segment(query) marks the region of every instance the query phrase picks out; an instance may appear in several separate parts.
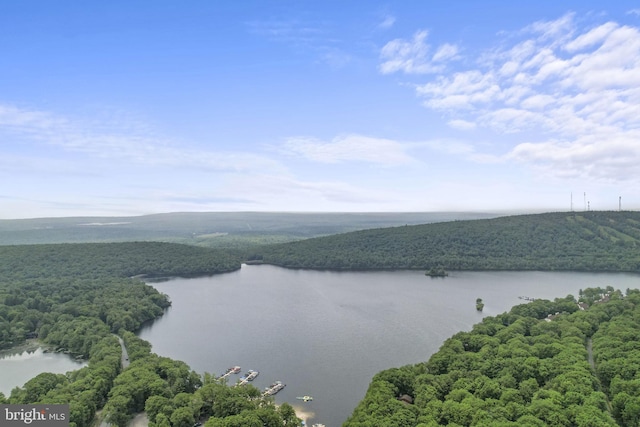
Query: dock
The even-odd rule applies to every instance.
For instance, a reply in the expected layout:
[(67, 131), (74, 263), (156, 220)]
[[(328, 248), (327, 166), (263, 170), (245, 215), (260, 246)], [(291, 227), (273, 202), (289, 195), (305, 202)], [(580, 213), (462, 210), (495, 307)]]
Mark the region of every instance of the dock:
[(235, 366), (227, 369), (227, 371), (222, 375), (216, 378), (218, 379), (218, 380), (227, 378), (228, 377), (232, 374), (237, 374), (241, 371), (241, 367), (239, 366)]
[(264, 396), (269, 396), (277, 394), (277, 393), (283, 389), (286, 385), (279, 381), (276, 381), (268, 387), (266, 387), (264, 392), (261, 394)]
[(251, 381), (252, 381), (259, 375), (259, 371), (252, 370), (248, 370), (246, 375), (241, 378), (237, 384), (239, 386), (245, 385), (246, 384)]

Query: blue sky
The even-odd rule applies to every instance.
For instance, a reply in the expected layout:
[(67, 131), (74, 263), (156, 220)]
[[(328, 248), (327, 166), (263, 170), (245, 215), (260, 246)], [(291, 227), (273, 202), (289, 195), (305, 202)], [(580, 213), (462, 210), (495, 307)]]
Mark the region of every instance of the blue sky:
[(0, 218), (95, 215), (128, 215), (180, 211), (532, 211), (571, 209), (616, 210), (621, 196), (623, 209), (640, 209), (640, 4), (636, 1), (547, 1), (525, 2), (483, 1), (119, 1), (70, 1), (27, 0), (0, 4)]

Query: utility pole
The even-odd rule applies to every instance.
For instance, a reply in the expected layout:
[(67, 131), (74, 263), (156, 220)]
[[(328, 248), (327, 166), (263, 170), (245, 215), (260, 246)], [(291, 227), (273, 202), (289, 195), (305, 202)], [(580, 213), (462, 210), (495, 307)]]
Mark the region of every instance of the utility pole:
[(619, 196), (619, 211), (621, 211), (621, 196)]

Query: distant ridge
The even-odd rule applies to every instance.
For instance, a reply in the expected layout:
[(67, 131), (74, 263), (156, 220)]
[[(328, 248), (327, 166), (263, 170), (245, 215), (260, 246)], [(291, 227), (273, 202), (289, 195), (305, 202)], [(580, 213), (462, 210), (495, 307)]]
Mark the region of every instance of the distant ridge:
[(257, 244), (278, 243), (351, 231), (408, 224), (412, 225), (445, 221), (495, 217), (499, 214), (464, 212), (388, 213), (337, 213), (245, 212), (177, 212), (125, 217), (76, 217), (0, 220), (0, 245), (22, 244), (59, 243), (119, 242), (128, 241), (164, 241), (222, 248), (239, 248)]
[(467, 220), (359, 231), (265, 247), (253, 257), (260, 262), (291, 268), (346, 270), (391, 269), (428, 269), (439, 266), (447, 270), (551, 270), (640, 272), (640, 212), (624, 211), (588, 211), (583, 212), (564, 212), (511, 216), (488, 219)]

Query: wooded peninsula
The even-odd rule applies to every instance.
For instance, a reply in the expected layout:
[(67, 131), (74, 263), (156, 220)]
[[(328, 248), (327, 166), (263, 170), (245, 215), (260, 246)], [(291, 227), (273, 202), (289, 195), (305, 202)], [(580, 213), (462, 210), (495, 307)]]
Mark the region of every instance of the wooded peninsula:
[[(0, 403), (70, 403), (71, 427), (91, 427), (99, 410), (111, 424), (124, 427), (136, 412), (146, 411), (152, 427), (191, 427), (201, 419), (210, 427), (301, 425), (290, 404), (275, 406), (272, 398), (263, 398), (255, 387), (228, 387), (209, 374), (196, 374), (185, 363), (153, 354), (148, 343), (132, 334), (145, 322), (160, 316), (171, 301), (140, 279), (178, 276), (189, 277), (222, 273), (238, 269), (243, 261), (261, 262), (292, 268), (351, 270), (376, 269), (515, 270), (563, 270), (640, 272), (640, 212), (568, 212), (457, 221), (367, 230), (277, 244), (223, 250), (168, 242), (142, 242), (0, 245), (0, 348), (10, 348), (32, 338), (88, 361), (88, 366), (67, 375), (42, 373), (4, 397), (0, 392)], [(640, 338), (640, 294), (637, 290), (587, 289), (580, 294), (550, 301), (539, 300), (515, 307), (508, 313), (485, 319), (470, 332), (456, 334), (426, 363), (380, 372), (345, 426), (532, 425), (587, 426), (640, 425)], [(121, 362), (121, 347), (116, 334), (124, 339), (131, 364), (123, 369)]]

